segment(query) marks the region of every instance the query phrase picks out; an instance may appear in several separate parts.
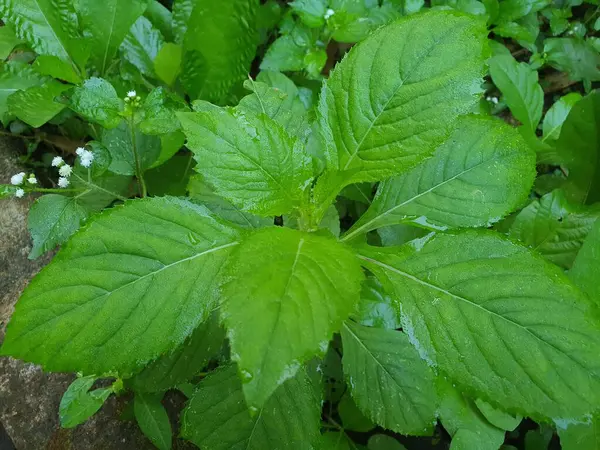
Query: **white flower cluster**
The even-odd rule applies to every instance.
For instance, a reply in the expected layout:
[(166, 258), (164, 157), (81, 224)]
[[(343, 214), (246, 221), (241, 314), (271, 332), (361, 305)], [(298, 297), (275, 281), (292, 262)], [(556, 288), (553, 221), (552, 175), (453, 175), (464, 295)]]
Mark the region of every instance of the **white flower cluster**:
[(324, 15), (324, 19), (327, 20), (332, 17), (335, 13), (336, 12), (332, 9), (330, 8), (328, 9), (327, 9)]
[(486, 96), (486, 100), (494, 104), (495, 105), (497, 105), (499, 101), (497, 97), (488, 96), (487, 98)]
[(72, 172), (72, 167), (64, 162), (63, 158), (59, 156), (55, 156), (52, 161), (52, 166), (58, 168), (60, 177), (57, 184), (60, 188), (64, 188), (68, 187), (70, 183), (68, 179)]
[(132, 90), (127, 93), (127, 95), (124, 100), (126, 104), (128, 104), (135, 108), (140, 107), (141, 97), (136, 94), (138, 93), (134, 90)]
[(93, 162), (94, 156), (92, 152), (85, 149), (81, 147), (80, 147), (76, 149), (76, 153), (80, 158), (80, 162), (83, 167), (89, 168)]
[[(21, 186), (24, 182), (26, 178), (28, 184), (34, 185), (37, 184), (37, 180), (34, 174), (32, 173), (27, 176), (25, 172), (21, 172), (12, 176), (10, 180), (11, 184), (15, 186)], [(18, 188), (15, 192), (15, 196), (18, 198), (22, 198), (26, 191), (22, 188)]]

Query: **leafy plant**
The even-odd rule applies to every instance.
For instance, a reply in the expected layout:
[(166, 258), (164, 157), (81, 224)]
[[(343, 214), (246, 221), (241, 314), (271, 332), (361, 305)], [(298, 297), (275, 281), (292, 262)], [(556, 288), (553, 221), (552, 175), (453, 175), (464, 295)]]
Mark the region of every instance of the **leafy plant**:
[[(546, 96), (537, 69), (557, 67), (590, 92), (595, 56), (585, 56), (588, 67), (571, 67), (559, 48), (575, 38), (583, 53), (597, 52), (585, 26), (575, 37), (538, 38), (540, 20), (548, 20), (553, 35), (569, 34), (572, 4), (553, 9), (545, 2), (502, 1), (432, 2), (432, 10), (417, 14), (422, 2), (297, 0), (285, 7), (275, 2), (177, 0), (171, 10), (154, 1), (121, 2), (0, 0), (8, 56), (0, 75), (0, 106), (4, 124), (30, 143), (29, 164), (38, 145), (48, 149), (37, 173), (18, 173), (0, 191), (4, 197), (41, 192), (29, 215), (33, 259), (61, 245), (61, 249), (24, 291), (7, 328), (0, 354), (39, 364), (47, 371), (79, 373), (60, 403), (61, 425), (75, 427), (97, 412), (110, 395), (133, 391), (132, 415), (156, 448), (171, 449), (174, 430), (161, 399), (173, 388), (188, 396), (179, 435), (202, 448), (403, 448), (399, 435), (451, 439), (451, 448), (499, 449), (524, 418), (542, 425), (523, 440), (546, 443), (556, 428), (564, 449), (593, 448), (600, 401), (600, 320), (598, 316), (598, 174), (600, 93), (567, 93), (544, 114)], [(532, 54), (530, 63), (520, 62), (497, 40), (488, 39), (489, 25), (496, 37), (512, 37)], [(327, 74), (328, 46), (361, 41)], [(59, 153), (50, 131), (65, 131), (70, 140)], [(246, 80), (257, 51), (262, 72)], [(517, 128), (488, 113), (505, 114), (506, 105)]]

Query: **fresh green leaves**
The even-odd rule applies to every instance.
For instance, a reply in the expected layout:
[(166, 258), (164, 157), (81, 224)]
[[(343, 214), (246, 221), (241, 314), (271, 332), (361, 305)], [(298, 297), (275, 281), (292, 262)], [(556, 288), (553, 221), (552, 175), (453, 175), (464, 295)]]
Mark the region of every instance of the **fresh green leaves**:
[(121, 121), (120, 113), (123, 108), (123, 102), (118, 96), (113, 86), (107, 81), (100, 78), (92, 77), (84, 82), (83, 86), (74, 88), (70, 101), (70, 108), (88, 120), (99, 124), (106, 128), (114, 128), (118, 126)]
[(80, 371), (86, 374), (131, 374), (149, 361), (181, 344), (198, 325), (205, 320), (215, 305), (215, 278), (237, 241), (239, 232), (210, 215), (206, 209), (185, 201), (166, 197), (133, 201), (97, 217), (64, 248), (27, 288), (8, 327), (2, 353), (42, 364), (49, 371)]
[(305, 361), (314, 355), (325, 351), (330, 338), (352, 311), (358, 301), (362, 276), (358, 262), (350, 251), (332, 238), (279, 227), (259, 229), (245, 239), (232, 257), (227, 269), (227, 282), (222, 289), (222, 317), (227, 329), (232, 351), (232, 359), (238, 363), (244, 382), (244, 393), (250, 406), (261, 407), (277, 386), (294, 375)]
[(543, 141), (549, 140), (554, 141), (559, 138), (562, 126), (572, 108), (582, 97), (580, 93), (571, 93), (562, 97), (553, 104), (544, 116), (543, 127)]
[(435, 365), (468, 393), (503, 406), (507, 411), (536, 418), (578, 418), (594, 410), (598, 401), (599, 371), (597, 356), (600, 344), (600, 328), (590, 302), (574, 287), (559, 269), (531, 253), (525, 248), (490, 232), (472, 231), (453, 235), (446, 234), (394, 248), (360, 248), (360, 259), (402, 303), (403, 328), (423, 358)]
[(589, 295), (593, 302), (600, 305), (600, 286), (597, 281), (597, 276), (599, 268), (600, 242), (600, 221), (597, 220), (585, 240), (574, 262), (571, 270), (569, 276), (577, 286)]
[(159, 450), (167, 450), (171, 449), (172, 433), (171, 427), (167, 413), (161, 402), (162, 394), (144, 394), (136, 392), (134, 400), (134, 413), (137, 421), (142, 431), (152, 442)]
[(40, 127), (50, 120), (63, 110), (66, 106), (63, 104), (55, 102), (55, 98), (70, 87), (53, 80), (52, 80), (40, 86), (32, 86), (25, 90), (18, 91), (9, 97), (7, 102), (10, 113), (29, 125), (35, 128)]
[(402, 223), (412, 223), (431, 229), (439, 229), (488, 226), (512, 211), (524, 201), (533, 183), (535, 175), (535, 156), (518, 132), (502, 122), (478, 116), (470, 116), (459, 120), (456, 130), (436, 152), (433, 157), (405, 174), (385, 181), (381, 183), (372, 204), (343, 238), (350, 239), (376, 228)]
[(65, 392), (61, 400), (59, 408), (59, 413), (60, 423), (63, 428), (72, 428), (84, 422), (98, 411), (113, 391), (109, 388), (101, 388), (89, 391), (97, 379), (93, 376), (88, 376), (75, 379)]

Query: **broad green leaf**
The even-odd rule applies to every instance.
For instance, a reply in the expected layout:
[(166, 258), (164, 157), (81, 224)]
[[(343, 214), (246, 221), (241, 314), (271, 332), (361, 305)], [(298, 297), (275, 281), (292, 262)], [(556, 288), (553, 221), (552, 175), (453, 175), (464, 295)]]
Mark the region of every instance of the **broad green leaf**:
[(399, 312), (399, 308), (394, 299), (386, 293), (380, 282), (374, 277), (369, 277), (363, 282), (362, 286), (360, 299), (355, 317), (357, 322), (365, 326), (390, 329), (397, 329), (402, 327), (401, 322), (401, 318)]
[(171, 94), (161, 87), (152, 90), (148, 95), (144, 101), (143, 108), (143, 119), (139, 125), (141, 131), (150, 135), (159, 135), (172, 133), (181, 129), (179, 121), (175, 114), (176, 111), (189, 111), (189, 108), (182, 99)]
[(174, 38), (175, 42), (180, 44), (182, 43), (187, 30), (189, 20), (193, 9), (197, 1), (198, 0), (174, 0), (172, 10), (172, 23), (174, 34)]
[(360, 286), (363, 276), (358, 263), (351, 251), (332, 238), (279, 227), (270, 227), (257, 230), (247, 237), (232, 257), (226, 269), (227, 281), (222, 289), (222, 318), (228, 331), (233, 360), (237, 362), (244, 377), (244, 392), (250, 406), (262, 406), (276, 387), (295, 374), (302, 363), (319, 353), (323, 353), (332, 335), (353, 310), (359, 298)]
[(574, 92), (562, 97), (553, 104), (544, 116), (543, 125), (543, 136), (542, 141), (551, 140), (549, 141), (554, 141), (558, 139), (561, 131), (562, 126), (572, 108), (582, 97), (580, 93)]
[(368, 445), (368, 450), (407, 450), (404, 446), (391, 436), (381, 434), (377, 434), (369, 438)]
[(90, 47), (90, 58), (88, 63), (103, 75), (108, 69), (120, 46), (131, 27), (144, 12), (148, 4), (148, 0), (129, 0), (125, 3), (121, 0), (78, 0), (77, 5), (78, 13), (85, 31), (85, 36)]
[(203, 182), (200, 175), (193, 175), (188, 186), (189, 196), (191, 200), (206, 207), (215, 214), (241, 227), (248, 228), (259, 228), (275, 224), (272, 217), (260, 217), (243, 211), (233, 205), (222, 197), (218, 196), (207, 184)]
[(137, 19), (130, 29), (120, 47), (123, 58), (134, 66), (145, 76), (156, 78), (154, 68), (154, 62), (160, 50), (164, 44), (164, 38), (160, 32), (155, 28), (149, 20), (142, 16)]
[(595, 207), (580, 207), (569, 204), (562, 191), (556, 190), (533, 202), (519, 213), (510, 228), (509, 235), (540, 253), (548, 260), (566, 269), (570, 268), (585, 239), (600, 215), (600, 205)]
[(171, 10), (165, 6), (158, 0), (150, 0), (144, 14), (145, 17), (149, 19), (153, 26), (158, 29), (167, 41), (173, 41), (174, 39), (172, 19), (173, 19)]
[(137, 422), (144, 435), (149, 438), (154, 445), (160, 450), (169, 450), (172, 446), (172, 433), (170, 421), (166, 411), (161, 402), (161, 398), (162, 394), (149, 394), (136, 392), (134, 399), (134, 411)]
[(265, 216), (280, 215), (290, 212), (301, 204), (312, 174), (309, 159), (304, 153), (298, 142), (290, 137), (280, 125), (266, 115), (231, 108), (223, 109), (217, 108), (209, 111), (190, 113), (177, 113), (187, 138), (187, 147), (194, 152), (200, 170), (204, 179), (215, 188), (216, 193), (224, 197), (242, 210)]
[(182, 344), (194, 329), (206, 319), (215, 305), (215, 278), (237, 242), (238, 232), (209, 214), (206, 209), (183, 200), (167, 197), (129, 201), (123, 206), (109, 210), (96, 217), (86, 228), (72, 238), (69, 243), (29, 285), (19, 301), (9, 324), (1, 353), (41, 364), (46, 370), (67, 372), (80, 371), (86, 374), (111, 374), (130, 375), (150, 361)]
[(343, 239), (348, 240), (379, 227), (403, 223), (410, 223), (430, 229), (440, 229), (489, 226), (520, 206), (526, 200), (535, 179), (535, 155), (518, 132), (501, 121), (481, 116), (470, 116), (459, 119), (457, 128), (444, 144), (439, 147), (433, 157), (405, 174), (385, 181), (379, 185), (376, 196), (366, 213), (356, 222)]
[(600, 268), (600, 220), (597, 220), (590, 231), (575, 259), (573, 266), (569, 273), (570, 279), (592, 299), (596, 303), (600, 305), (600, 283), (598, 283), (598, 275)]
[(550, 0), (504, 0), (499, 2), (499, 14), (496, 23), (507, 22), (519, 19), (533, 12), (536, 12), (546, 7), (550, 2)]
[(582, 99), (573, 106), (562, 127), (560, 136), (555, 145), (556, 154), (551, 162), (563, 165), (568, 169), (568, 176), (567, 183), (564, 187), (569, 200), (579, 203), (591, 204), (600, 201), (600, 91), (596, 91)]
[(70, 101), (69, 107), (74, 111), (89, 121), (100, 124), (105, 128), (116, 128), (122, 120), (120, 114), (123, 109), (123, 103), (113, 86), (107, 81), (101, 78), (92, 77), (84, 82), (83, 86), (74, 88)]
[(141, 170), (145, 171), (153, 165), (161, 153), (161, 143), (159, 137), (143, 134), (137, 126), (134, 133), (132, 135), (130, 123), (122, 121), (118, 127), (108, 130), (103, 130), (101, 137), (101, 142), (108, 150), (111, 156), (111, 164), (108, 169), (116, 174), (127, 175), (132, 175), (136, 174), (136, 165), (134, 153), (134, 147), (139, 155), (139, 162)]
[(557, 431), (560, 438), (561, 450), (597, 450), (600, 446), (600, 419), (596, 413), (589, 421), (589, 423), (577, 423), (569, 424), (565, 427), (557, 426)]
[(80, 84), (82, 80), (79, 74), (77, 73), (72, 65), (55, 56), (47, 55), (39, 55), (32, 65), (36, 72), (74, 84)]
[(78, 30), (78, 20), (71, 0), (1, 0), (0, 5), (0, 14), (4, 23), (12, 25), (16, 32), (17, 37), (27, 42), (38, 54), (56, 56), (67, 62), (72, 62), (81, 67), (88, 54), (88, 50), (82, 40)]
[(500, 235), (489, 231), (468, 231), (453, 235), (444, 234), (398, 247), (360, 249), (360, 258), (402, 304), (403, 328), (422, 356), (434, 364), (455, 383), (475, 397), (501, 405), (508, 412), (539, 419), (578, 418), (594, 410), (598, 404), (600, 364), (597, 357), (600, 349), (600, 328), (591, 304), (568, 280), (561, 269)]
[(204, 99), (220, 105), (227, 100), (233, 87), (244, 80), (249, 72), (251, 63), (255, 56), (258, 38), (255, 22), (256, 12), (260, 5), (258, 0), (222, 0), (218, 2), (206, 1), (197, 1), (190, 15), (183, 44), (183, 64), (181, 82), (192, 99)]
[(355, 443), (346, 433), (342, 431), (336, 432), (328, 431), (322, 435), (317, 449), (322, 450), (363, 450), (366, 448), (363, 446)]
[(327, 10), (328, 3), (327, 0), (294, 0), (290, 5), (293, 11), (299, 16), (303, 23), (310, 27), (315, 28), (322, 27), (325, 23), (325, 19), (324, 17)]
[(375, 428), (377, 426), (366, 417), (364, 415), (357, 406), (348, 391), (340, 401), (337, 406), (338, 414), (340, 417), (342, 425), (345, 430), (360, 432), (367, 432)]
[(134, 391), (139, 392), (163, 392), (189, 380), (199, 373), (208, 363), (211, 358), (220, 350), (226, 335), (214, 315), (198, 327), (182, 345), (151, 363), (129, 381)]
[(330, 144), (326, 149), (327, 169), (342, 173), (330, 175), (338, 186), (361, 181), (376, 181), (408, 170), (430, 155), (445, 139), (456, 118), (472, 110), (477, 104), (483, 70), (483, 62), (487, 55), (487, 31), (483, 22), (472, 17), (448, 11), (437, 11), (422, 15), (409, 16), (377, 31), (359, 45), (354, 47), (333, 72), (323, 88), (319, 108), (322, 119), (322, 128)]
[(12, 52), (15, 47), (23, 41), (16, 36), (14, 28), (10, 25), (5, 25), (0, 28), (0, 60), (4, 61)]
[(183, 415), (181, 436), (202, 448), (213, 450), (262, 450), (284, 446), (289, 448), (311, 450), (318, 439), (321, 408), (320, 401), (315, 395), (311, 382), (304, 369), (278, 387), (262, 409), (251, 410), (246, 406), (242, 387), (235, 364), (224, 368), (220, 368), (201, 381), (194, 395), (188, 403)]
[(295, 40), (292, 35), (288, 34), (279, 37), (270, 45), (260, 65), (261, 70), (276, 71), (300, 71), (304, 69), (304, 58), (307, 51), (306, 47), (297, 43), (302, 41)]
[(54, 80), (51, 80), (43, 85), (29, 87), (28, 89), (16, 92), (7, 98), (7, 103), (10, 113), (29, 125), (34, 128), (39, 128), (54, 117), (64, 109), (66, 105), (54, 101), (53, 99), (70, 87)]
[(591, 82), (600, 80), (600, 53), (593, 46), (590, 42), (579, 38), (552, 38), (544, 40), (544, 51), (548, 63), (559, 71), (568, 72), (569, 78), (575, 81), (584, 81)]
[(479, 412), (474, 404), (466, 398), (446, 380), (439, 377), (437, 381), (440, 400), (439, 417), (444, 427), (452, 437), (450, 450), (497, 450), (504, 441), (505, 431), (491, 425)]
[[(533, 52), (537, 52), (536, 41), (536, 35), (530, 31), (527, 27), (516, 22), (505, 22), (493, 28), (493, 33), (497, 36), (516, 40), (523, 47)], [(504, 44), (500, 44), (501, 49), (501, 55), (512, 56), (511, 52), (507, 48)], [(497, 51), (494, 51), (494, 55), (496, 55)]]
[(172, 43), (165, 43), (160, 50), (154, 61), (154, 69), (157, 76), (168, 85), (172, 86), (181, 72), (182, 56), (182, 46)]
[(22, 63), (11, 62), (0, 64), (0, 119), (6, 124), (9, 117), (8, 112), (8, 98), (17, 91), (24, 90), (34, 86), (42, 85), (48, 79), (38, 74), (28, 65)]
[(48, 194), (42, 196), (31, 206), (28, 217), (28, 228), (33, 240), (33, 246), (29, 256), (30, 259), (34, 259), (68, 240), (71, 235), (76, 232), (89, 216), (89, 211), (74, 197), (68, 197), (56, 194)]
[(64, 393), (61, 399), (59, 409), (59, 415), (61, 427), (66, 428), (72, 428), (84, 422), (98, 411), (112, 392), (110, 388), (105, 388), (89, 391), (96, 380), (95, 376), (89, 376), (75, 379)]
[(536, 70), (531, 69), (529, 65), (525, 63), (519, 63), (511, 55), (493, 57), (489, 61), (489, 68), (492, 79), (494, 83), (502, 93), (503, 97), (514, 117), (518, 120), (529, 130), (534, 133), (541, 118), (544, 100), (544, 93), (542, 88), (538, 82), (538, 75)]
[(520, 416), (514, 416), (496, 408), (495, 408), (488, 403), (480, 399), (476, 399), (474, 402), (477, 408), (486, 419), (491, 424), (500, 429), (508, 431), (512, 431), (518, 427), (523, 418)]
[(343, 360), (344, 371), (352, 396), (363, 413), (373, 421), (385, 428), (402, 434), (415, 435), (431, 435), (435, 421), (437, 402), (433, 372), (411, 344), (407, 335), (400, 331), (366, 327), (347, 321), (343, 326), (341, 331), (344, 351)]

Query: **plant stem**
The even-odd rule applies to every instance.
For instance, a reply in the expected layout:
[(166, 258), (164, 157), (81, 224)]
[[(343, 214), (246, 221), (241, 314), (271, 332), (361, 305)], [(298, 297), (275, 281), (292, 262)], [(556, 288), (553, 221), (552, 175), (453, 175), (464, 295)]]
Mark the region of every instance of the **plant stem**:
[(147, 190), (141, 167), (140, 159), (138, 154), (136, 140), (135, 125), (134, 118), (136, 112), (132, 110), (130, 125), (130, 129), (132, 142), (132, 148), (136, 169), (136, 175), (139, 181), (142, 191), (142, 197), (147, 197)]
[[(104, 192), (124, 202), (128, 199), (118, 194), (103, 188), (100, 186), (90, 181), (87, 181), (75, 173), (73, 173), (73, 175), (89, 188), (94, 189), (96, 189)], [(89, 175), (89, 170), (88, 173)]]
[(80, 192), (85, 190), (86, 189), (71, 188), (73, 189), (59, 188), (32, 188), (34, 189), (29, 189), (26, 191), (31, 192), (40, 192), (55, 193), (76, 192)]

